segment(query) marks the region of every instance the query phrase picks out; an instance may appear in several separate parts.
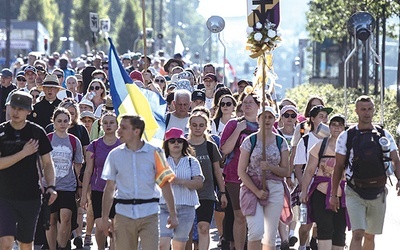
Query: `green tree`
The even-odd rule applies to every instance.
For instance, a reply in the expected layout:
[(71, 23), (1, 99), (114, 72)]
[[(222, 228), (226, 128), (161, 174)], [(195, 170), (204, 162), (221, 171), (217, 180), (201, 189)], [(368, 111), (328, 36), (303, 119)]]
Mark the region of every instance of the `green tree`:
[[(312, 96), (321, 96), (327, 107), (331, 107), (334, 109), (333, 114), (345, 114), (344, 105), (344, 87), (339, 87), (337, 88), (330, 84), (303, 84), (291, 89), (286, 92), (286, 97), (290, 98), (296, 101), (297, 105), (299, 108), (299, 112), (303, 112), (306, 106), (308, 99)], [(396, 104), (396, 91), (385, 89), (384, 105), (384, 122), (383, 126), (394, 135), (396, 135), (396, 129), (399, 122), (398, 118), (400, 115), (400, 111)], [(357, 122), (357, 117), (354, 111), (355, 109), (355, 100), (363, 93), (353, 88), (347, 88), (347, 123), (349, 124)], [(371, 91), (370, 95), (374, 100), (376, 110), (373, 123), (380, 124), (381, 105), (380, 96), (374, 96)], [(373, 90), (372, 86), (368, 89)]]
[(116, 34), (115, 38), (113, 41), (117, 48), (120, 53), (124, 53), (129, 50), (133, 51), (134, 47), (134, 43), (135, 39), (137, 39), (140, 28), (143, 25), (139, 25), (139, 21), (143, 20), (141, 17), (142, 11), (141, 13), (141, 8), (139, 8), (140, 1), (132, 0), (126, 0), (124, 6), (123, 4), (122, 13), (119, 17), (116, 22), (115, 34)]
[(92, 12), (98, 13), (100, 19), (107, 18), (107, 11), (110, 5), (104, 0), (87, 0), (83, 1), (79, 0), (74, 0), (73, 5), (74, 7), (72, 13), (72, 28), (74, 40), (79, 43), (82, 47), (86, 46), (85, 43), (88, 42), (91, 47), (96, 47), (103, 44), (104, 40), (96, 34), (97, 39), (95, 45), (93, 42), (93, 34), (90, 28), (89, 17), (89, 13)]
[[(306, 14), (308, 23), (306, 27), (313, 41), (322, 42), (326, 39), (332, 39), (340, 42), (347, 37), (347, 29), (346, 25), (347, 21), (352, 14), (358, 11), (368, 11), (376, 18), (390, 18), (400, 14), (400, 6), (399, 2), (382, 0), (367, 1), (351, 0), (338, 0), (334, 1), (328, 0), (312, 0), (310, 3), (310, 9)], [(390, 33), (393, 29), (389, 29)]]
[(60, 42), (59, 42), (63, 27), (62, 18), (63, 15), (60, 13), (57, 5), (54, 1), (50, 0), (25, 0), (21, 6), (20, 11), (19, 20), (28, 21), (40, 21), (46, 28), (49, 32), (51, 41), (50, 46), (53, 51), (59, 49)]

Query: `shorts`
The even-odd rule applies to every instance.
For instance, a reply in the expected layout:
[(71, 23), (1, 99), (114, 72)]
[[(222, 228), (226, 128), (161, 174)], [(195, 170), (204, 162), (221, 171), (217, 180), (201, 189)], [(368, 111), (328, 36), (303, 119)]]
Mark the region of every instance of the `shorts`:
[(199, 222), (203, 222), (203, 221), (207, 222), (211, 224), (212, 218), (213, 217), (214, 205), (215, 201), (211, 200), (200, 200), (200, 208), (199, 206), (196, 210), (197, 221)]
[(382, 234), (386, 208), (386, 203), (387, 189), (377, 198), (373, 200), (366, 200), (360, 197), (354, 190), (347, 186), (346, 186), (345, 190), (346, 198), (346, 205), (350, 220), (352, 231), (363, 229), (366, 233), (375, 235), (378, 234)]
[(7, 236), (15, 236), (17, 240), (23, 243), (30, 243), (33, 241), (35, 233), (36, 225), (39, 214), (41, 204), (41, 200), (39, 199), (23, 201), (17, 200), (7, 200), (0, 197), (0, 237)]
[(194, 206), (179, 205), (175, 205), (178, 219), (179, 223), (177, 227), (173, 229), (170, 229), (166, 227), (169, 214), (166, 204), (160, 204), (160, 214), (159, 218), (160, 222), (160, 237), (168, 237), (180, 242), (187, 242), (189, 239), (189, 234), (192, 228), (195, 216), (195, 210)]
[[(103, 192), (99, 191), (92, 190), (91, 193), (91, 198), (92, 204), (91, 202), (94, 218), (94, 219), (101, 218), (102, 216), (102, 200)], [(109, 218), (113, 219), (115, 215), (115, 203), (114, 201), (109, 214)]]
[(77, 208), (75, 198), (75, 191), (57, 191), (57, 195), (58, 194), (57, 198), (54, 202), (50, 207), (51, 209), (51, 213), (55, 213), (60, 211), (60, 209), (68, 209), (74, 212), (75, 210), (76, 212)]
[(233, 210), (240, 210), (240, 201), (239, 197), (240, 189), (240, 183), (226, 183), (226, 190), (229, 194), (231, 203)]

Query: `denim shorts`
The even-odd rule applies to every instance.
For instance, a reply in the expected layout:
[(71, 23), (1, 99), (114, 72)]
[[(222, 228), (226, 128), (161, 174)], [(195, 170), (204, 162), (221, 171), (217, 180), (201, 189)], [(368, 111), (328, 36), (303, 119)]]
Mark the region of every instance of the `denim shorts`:
[(185, 242), (189, 240), (189, 234), (192, 228), (195, 216), (195, 210), (194, 206), (180, 205), (175, 205), (178, 219), (179, 223), (177, 227), (173, 229), (170, 229), (166, 227), (169, 214), (167, 207), (164, 203), (160, 207), (160, 217), (159, 215), (160, 223), (160, 237), (171, 237), (175, 240), (181, 242)]

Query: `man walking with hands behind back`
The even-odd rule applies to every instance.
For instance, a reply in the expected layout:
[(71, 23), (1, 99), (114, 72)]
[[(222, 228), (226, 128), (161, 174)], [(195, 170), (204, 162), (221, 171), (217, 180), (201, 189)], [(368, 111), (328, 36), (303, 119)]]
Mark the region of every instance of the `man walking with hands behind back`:
[[(396, 178), (400, 179), (400, 163), (397, 151), (397, 147), (391, 134), (387, 131), (377, 127), (372, 124), (373, 117), (375, 109), (373, 100), (368, 96), (360, 96), (356, 101), (356, 112), (358, 117), (358, 121), (357, 125), (341, 133), (337, 139), (336, 150), (336, 163), (332, 179), (331, 195), (329, 202), (332, 210), (336, 212), (339, 207), (339, 202), (343, 203), (337, 195), (338, 186), (343, 174), (344, 169), (346, 169), (346, 174), (347, 184), (345, 189), (346, 205), (350, 220), (352, 232), (352, 238), (350, 246), (350, 250), (371, 250), (375, 248), (374, 238), (376, 234), (382, 234), (384, 220), (386, 208), (386, 199), (387, 191), (385, 184), (387, 179), (381, 146), (379, 141), (385, 136), (390, 143), (390, 157), (394, 165)], [(395, 187), (400, 189), (400, 180)]]
[(167, 164), (163, 151), (159, 148), (155, 147), (141, 139), (146, 125), (140, 116), (124, 115), (121, 120), (118, 135), (122, 144), (111, 151), (108, 156), (104, 165), (102, 176), (107, 182), (103, 194), (101, 228), (107, 236), (110, 225), (108, 218), (113, 201), (115, 191), (117, 190), (116, 200), (116, 214), (114, 219), (113, 234), (115, 241), (115, 249), (137, 249), (138, 245), (138, 238), (140, 237), (143, 249), (150, 250), (159, 250), (159, 222), (158, 217), (159, 209), (158, 205), (160, 194), (156, 186), (156, 184), (160, 187), (170, 215), (168, 219), (168, 223), (167, 227), (174, 228), (178, 225), (172, 190), (169, 182), (175, 178), (174, 174)]
[(0, 250), (12, 250), (15, 237), (18, 242), (20, 250), (32, 250), (36, 224), (41, 206), (38, 170), (36, 164), (38, 155), (42, 163), (44, 176), (48, 184), (46, 192), (50, 194), (49, 205), (54, 202), (57, 196), (54, 185), (55, 181), (54, 170), (53, 164), (50, 155), (52, 148), (44, 130), (38, 125), (26, 120), (27, 116), (32, 110), (32, 95), (22, 91), (17, 91), (11, 97), (9, 105), (11, 106), (11, 120), (0, 125)]

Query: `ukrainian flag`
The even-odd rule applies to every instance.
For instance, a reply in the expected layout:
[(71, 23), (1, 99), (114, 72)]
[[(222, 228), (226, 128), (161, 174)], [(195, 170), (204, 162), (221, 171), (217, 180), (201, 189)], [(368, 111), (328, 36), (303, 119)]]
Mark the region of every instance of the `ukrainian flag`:
[[(109, 58), (109, 73), (110, 93), (115, 110), (118, 117), (125, 114), (135, 115), (139, 115), (145, 120), (145, 128), (144, 135), (146, 140), (150, 141), (160, 127), (154, 115), (148, 100), (139, 87), (135, 84), (133, 82), (123, 67), (119, 59), (115, 48), (110, 37), (108, 38), (110, 43)], [(163, 120), (163, 114), (161, 119), (158, 114), (157, 118)], [(155, 96), (150, 93), (146, 96)]]

